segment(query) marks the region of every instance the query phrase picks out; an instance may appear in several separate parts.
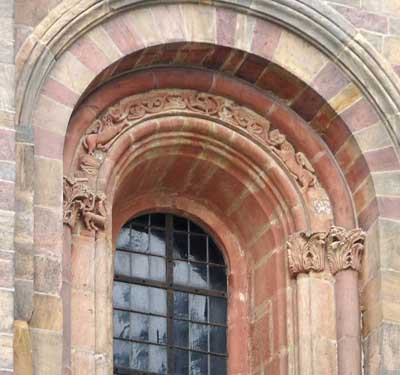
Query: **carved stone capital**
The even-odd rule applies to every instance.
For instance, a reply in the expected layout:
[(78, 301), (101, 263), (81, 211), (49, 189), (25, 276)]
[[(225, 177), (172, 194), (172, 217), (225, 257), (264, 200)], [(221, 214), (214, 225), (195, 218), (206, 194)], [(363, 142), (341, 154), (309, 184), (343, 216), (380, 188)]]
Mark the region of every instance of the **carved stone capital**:
[(286, 248), (288, 253), (289, 267), (291, 274), (294, 276), (300, 273), (307, 273), (311, 271), (320, 272), (324, 270), (325, 242), (325, 238), (326, 234), (321, 232), (311, 233), (313, 234), (307, 234), (303, 232), (299, 232), (290, 236), (286, 243)]
[(105, 201), (105, 197), (102, 193), (97, 195), (93, 192), (89, 190), (86, 184), (88, 179), (84, 178), (72, 178), (64, 177), (63, 196), (63, 222), (72, 229), (74, 228), (78, 220), (81, 219), (88, 230), (93, 231), (97, 231), (100, 229), (104, 229), (106, 217)]
[(365, 232), (358, 228), (348, 230), (344, 228), (333, 226), (330, 229), (327, 235), (326, 243), (328, 260), (330, 269), (333, 275), (342, 270), (351, 269), (356, 271), (360, 271), (361, 267), (362, 256), (364, 251), (364, 244), (366, 236)]

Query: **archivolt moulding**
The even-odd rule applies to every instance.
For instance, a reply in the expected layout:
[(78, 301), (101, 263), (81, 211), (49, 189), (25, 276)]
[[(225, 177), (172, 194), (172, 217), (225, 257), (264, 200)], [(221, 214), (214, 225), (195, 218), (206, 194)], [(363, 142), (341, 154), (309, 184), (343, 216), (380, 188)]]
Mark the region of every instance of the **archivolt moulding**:
[[(376, 52), (358, 34), (352, 25), (339, 17), (332, 9), (321, 1), (315, 2), (306, 2), (299, 0), (260, 0), (239, 2), (235, 0), (215, 0), (210, 3), (216, 6), (222, 6), (234, 9), (239, 13), (246, 13), (276, 22), (306, 39), (336, 60), (358, 85), (378, 110), (395, 143), (399, 143), (391, 116), (400, 112), (400, 86), (398, 77)], [(68, 6), (63, 3), (37, 27), (34, 34), (23, 46), (17, 56), (18, 65), (22, 67), (18, 80), (18, 101), (17, 106), (18, 124), (30, 124), (36, 97), (52, 65), (56, 60), (83, 31), (88, 32), (91, 28), (121, 11), (146, 6), (151, 6), (160, 2), (149, 0), (103, 0), (101, 1), (84, 1)], [(164, 0), (164, 4), (177, 4), (172, 0)], [(199, 3), (194, 0), (189, 0), (184, 3)]]
[(196, 115), (202, 117), (206, 117), (240, 131), (244, 132), (254, 140), (263, 144), (280, 160), (303, 190), (319, 186), (314, 168), (303, 152), (297, 151), (284, 135), (277, 129), (272, 129), (269, 121), (245, 107), (237, 104), (232, 101), (222, 97), (190, 90), (154, 90), (149, 93), (136, 95), (125, 99), (106, 110), (90, 127), (82, 139), (82, 145), (86, 152), (80, 157), (79, 164), (81, 175), (86, 173), (93, 174), (103, 158), (102, 153), (106, 152), (115, 140), (122, 132), (143, 120), (161, 115), (165, 116), (178, 113)]

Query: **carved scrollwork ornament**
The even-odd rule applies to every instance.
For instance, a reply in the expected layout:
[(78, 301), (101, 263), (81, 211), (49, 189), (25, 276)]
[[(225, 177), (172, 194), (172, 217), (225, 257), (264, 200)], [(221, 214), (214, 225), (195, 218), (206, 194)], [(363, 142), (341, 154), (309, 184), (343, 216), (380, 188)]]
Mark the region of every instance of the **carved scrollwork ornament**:
[(324, 271), (325, 255), (325, 233), (319, 232), (308, 234), (303, 232), (299, 232), (290, 236), (286, 243), (286, 248), (288, 255), (289, 267), (290, 273), (294, 276), (300, 273), (307, 273), (311, 271), (320, 272)]
[(333, 275), (340, 271), (348, 269), (352, 269), (359, 272), (361, 269), (362, 256), (364, 252), (364, 248), (366, 233), (358, 228), (348, 230), (342, 227), (332, 226), (327, 235), (326, 244), (328, 261), (330, 269)]
[(239, 128), (265, 145), (279, 158), (296, 181), (303, 190), (318, 186), (314, 168), (303, 152), (296, 151), (285, 135), (277, 129), (272, 129), (269, 121), (250, 110), (230, 100), (209, 94), (190, 90), (155, 90), (149, 93), (136, 95), (120, 102), (111, 107), (95, 120), (82, 139), (82, 144), (85, 155), (81, 157), (80, 168), (84, 173), (95, 174), (100, 161), (96, 158), (96, 154), (107, 152), (117, 137), (127, 128), (132, 126), (140, 120), (163, 112), (180, 113), (188, 113), (210, 117), (224, 122), (233, 127)]
[(85, 226), (89, 231), (97, 231), (105, 227), (106, 214), (105, 203), (105, 198), (104, 194), (96, 194), (87, 187), (87, 178), (73, 178), (63, 177), (63, 222), (73, 230), (79, 219), (82, 219)]

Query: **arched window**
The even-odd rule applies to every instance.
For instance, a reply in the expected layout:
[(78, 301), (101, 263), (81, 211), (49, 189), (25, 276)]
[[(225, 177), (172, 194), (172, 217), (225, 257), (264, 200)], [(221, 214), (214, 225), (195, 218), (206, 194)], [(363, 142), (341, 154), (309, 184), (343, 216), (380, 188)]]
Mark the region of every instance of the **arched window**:
[(125, 224), (119, 235), (115, 257), (114, 302), (114, 374), (222, 375), (227, 373), (227, 282), (226, 269), (223, 257), (212, 238), (194, 223), (184, 218), (168, 214), (151, 214), (138, 217)]

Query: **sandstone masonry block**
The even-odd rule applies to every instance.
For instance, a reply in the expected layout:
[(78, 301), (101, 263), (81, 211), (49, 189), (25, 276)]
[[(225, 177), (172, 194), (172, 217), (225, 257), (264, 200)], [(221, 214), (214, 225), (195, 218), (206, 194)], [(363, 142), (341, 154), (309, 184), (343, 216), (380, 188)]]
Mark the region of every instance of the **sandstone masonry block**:
[(14, 375), (32, 375), (33, 368), (32, 367), (32, 341), (30, 335), (29, 327), (27, 322), (22, 320), (16, 320), (14, 324), (14, 353), (15, 358), (14, 369)]
[(0, 307), (1, 305), (0, 314), (0, 332), (7, 333), (11, 334), (13, 330), (14, 304), (14, 294), (12, 291), (4, 289), (0, 289)]
[(31, 319), (30, 324), (32, 328), (38, 328), (48, 330), (61, 332), (62, 330), (63, 319), (62, 312), (62, 301), (60, 297), (58, 297), (42, 294), (35, 293), (33, 297), (33, 314)]
[(14, 314), (16, 319), (21, 320), (28, 321), (32, 318), (33, 308), (33, 280), (15, 280), (15, 312)]
[(50, 207), (57, 207), (61, 208), (62, 204), (62, 162), (55, 160), (40, 158), (36, 158), (35, 161), (35, 203), (39, 205)]
[(62, 337), (59, 333), (54, 333), (37, 329), (32, 329), (31, 331), (33, 354), (33, 373), (43, 375), (53, 375), (62, 373)]
[(400, 358), (399, 354), (400, 342), (400, 324), (395, 324), (383, 323), (381, 330), (382, 330), (382, 335), (380, 344), (381, 346), (383, 361), (382, 360), (384, 374), (396, 374), (400, 368)]
[[(287, 69), (293, 74), (297, 75), (301, 79), (308, 83), (310, 83), (317, 74), (328, 61), (327, 57), (306, 41), (290, 32), (286, 31), (281, 34), (280, 40), (274, 54), (273, 59), (274, 62)], [(306, 63), (303, 56), (307, 56), (307, 61)]]
[(10, 250), (14, 248), (14, 213), (9, 211), (5, 211), (0, 209), (0, 243), (1, 249)]
[(34, 289), (39, 292), (46, 293), (50, 293), (55, 294), (59, 292), (61, 285), (61, 262), (59, 258), (52, 258), (45, 256), (35, 256), (34, 261)]

